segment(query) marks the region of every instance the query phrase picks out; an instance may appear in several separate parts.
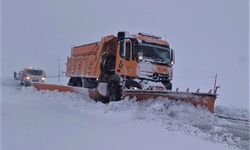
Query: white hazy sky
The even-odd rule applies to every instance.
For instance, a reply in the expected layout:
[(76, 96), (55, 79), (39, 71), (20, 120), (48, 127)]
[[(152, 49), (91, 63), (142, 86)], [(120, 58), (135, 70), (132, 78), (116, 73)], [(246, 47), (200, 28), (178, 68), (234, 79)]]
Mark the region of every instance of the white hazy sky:
[(249, 71), (249, 49), (248, 45), (249, 23), (249, 7), (248, 0), (128, 0), (124, 1), (112, 0), (99, 1), (93, 0), (2, 0), (1, 19), (1, 52), (2, 76), (12, 76), (14, 71), (18, 71), (27, 66), (31, 66), (44, 68), (50, 76), (57, 74), (57, 59), (60, 58), (63, 71), (65, 68), (66, 57), (69, 56), (71, 46), (98, 41), (103, 36), (117, 33), (117, 31), (124, 30), (134, 33), (141, 32), (149, 33), (161, 36), (169, 41), (172, 47), (176, 52), (176, 63), (174, 67), (174, 88), (178, 87), (183, 90), (190, 87), (191, 91), (201, 87), (201, 91), (207, 91), (213, 87), (213, 79), (215, 74), (218, 73), (218, 83), (221, 87), (219, 90), (219, 96), (216, 104), (229, 106), (242, 107), (247, 108), (249, 105)]

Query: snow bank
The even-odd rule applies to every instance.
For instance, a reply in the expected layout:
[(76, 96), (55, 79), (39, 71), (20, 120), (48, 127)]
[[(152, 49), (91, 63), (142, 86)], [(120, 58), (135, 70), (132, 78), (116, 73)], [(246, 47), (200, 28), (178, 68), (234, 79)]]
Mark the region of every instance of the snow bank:
[(150, 150), (155, 149), (194, 149), (211, 149), (215, 150), (230, 149), (248, 149), (249, 141), (244, 141), (239, 138), (234, 136), (226, 129), (215, 125), (218, 120), (214, 115), (201, 108), (195, 108), (191, 105), (173, 101), (164, 101), (159, 98), (143, 102), (138, 102), (133, 99), (126, 99), (122, 101), (105, 104), (94, 101), (83, 95), (71, 93), (63, 93), (48, 91), (39, 92), (30, 87), (9, 86), (7, 81), (2, 90), (4, 100), (2, 109), (3, 133), (2, 132), (3, 149), (58, 149), (62, 150), (71, 149), (142, 149)]
[(250, 120), (249, 115), (249, 110), (245, 109), (235, 108), (230, 107), (216, 106), (215, 109), (215, 113), (223, 114), (230, 117), (235, 118)]

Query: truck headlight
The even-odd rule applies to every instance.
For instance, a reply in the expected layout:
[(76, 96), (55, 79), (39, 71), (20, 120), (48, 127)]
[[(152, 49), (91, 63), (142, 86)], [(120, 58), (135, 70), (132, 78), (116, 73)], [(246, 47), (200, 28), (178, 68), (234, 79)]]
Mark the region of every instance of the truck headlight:
[(138, 90), (138, 88), (136, 87), (131, 87), (132, 90)]
[(27, 75), (26, 79), (29, 80), (32, 78), (28, 76)]
[(45, 77), (40, 78), (44, 81), (45, 79)]
[(171, 61), (171, 65), (174, 65), (174, 61)]
[(143, 52), (138, 52), (138, 59), (141, 60), (143, 59)]
[(143, 59), (143, 56), (138, 56), (138, 59), (141, 60)]

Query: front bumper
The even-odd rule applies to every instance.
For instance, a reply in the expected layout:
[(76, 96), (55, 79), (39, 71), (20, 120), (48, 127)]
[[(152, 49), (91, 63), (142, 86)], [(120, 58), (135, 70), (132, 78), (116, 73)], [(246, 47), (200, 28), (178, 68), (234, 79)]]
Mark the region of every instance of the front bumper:
[(31, 86), (34, 82), (35, 83), (39, 82), (44, 83), (44, 80), (38, 79), (31, 79), (29, 80), (24, 80), (24, 84), (27, 86)]

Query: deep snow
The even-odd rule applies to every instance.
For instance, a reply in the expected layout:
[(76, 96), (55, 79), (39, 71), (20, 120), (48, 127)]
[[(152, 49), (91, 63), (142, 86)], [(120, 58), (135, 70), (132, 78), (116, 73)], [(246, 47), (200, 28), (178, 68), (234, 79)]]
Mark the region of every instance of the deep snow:
[[(2, 122), (2, 150), (9, 150), (23, 149), (28, 150), (50, 150), (89, 149), (117, 149), (121, 150), (134, 149), (142, 149), (147, 150), (158, 149), (175, 149), (179, 150), (188, 149), (196, 150), (205, 149), (221, 150), (225, 149), (249, 149), (249, 137), (243, 139), (235, 135), (222, 125), (232, 125), (233, 123), (216, 117), (212, 114), (201, 108), (195, 108), (190, 105), (177, 102), (173, 102), (158, 100), (153, 100), (141, 103), (134, 100), (126, 100), (118, 102), (113, 102), (108, 104), (96, 103), (84, 95), (69, 93), (63, 93), (47, 91), (39, 92), (31, 87), (20, 87), (17, 82), (10, 79), (4, 79), (1, 84), (2, 102), (1, 116)], [(243, 118), (249, 118), (248, 111), (239, 109), (235, 112), (228, 108), (220, 107), (216, 107), (216, 111), (225, 113), (230, 112), (235, 116)], [(249, 129), (249, 124), (247, 124), (247, 129)]]

